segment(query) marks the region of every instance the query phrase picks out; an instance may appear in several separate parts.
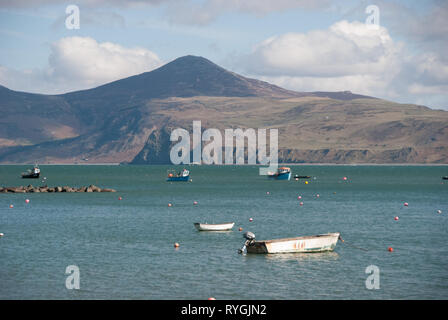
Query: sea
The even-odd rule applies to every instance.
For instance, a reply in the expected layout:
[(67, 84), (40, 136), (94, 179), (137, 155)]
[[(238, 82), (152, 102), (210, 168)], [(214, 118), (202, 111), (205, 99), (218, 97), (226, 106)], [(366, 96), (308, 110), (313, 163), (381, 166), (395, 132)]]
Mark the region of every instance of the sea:
[[(181, 170), (180, 166), (74, 165), (41, 165), (41, 179), (21, 179), (20, 174), (29, 166), (3, 165), (0, 169), (0, 186), (39, 185), (78, 187), (92, 185), (116, 189), (117, 193), (0, 193), (0, 277), (0, 299), (68, 299), (205, 300), (209, 298), (236, 300), (269, 300), (448, 299), (448, 181), (441, 178), (448, 175), (448, 166), (362, 165), (291, 165), (292, 174), (311, 176), (307, 179), (277, 181), (258, 174), (260, 166), (187, 166), (191, 173), (189, 182), (166, 182), (167, 169)], [(333, 252), (294, 254), (239, 254), (245, 231), (253, 232), (257, 240), (293, 237), (339, 232), (344, 242), (339, 240)], [(227, 232), (199, 232), (193, 227), (195, 222), (212, 223), (235, 222), (234, 230)]]

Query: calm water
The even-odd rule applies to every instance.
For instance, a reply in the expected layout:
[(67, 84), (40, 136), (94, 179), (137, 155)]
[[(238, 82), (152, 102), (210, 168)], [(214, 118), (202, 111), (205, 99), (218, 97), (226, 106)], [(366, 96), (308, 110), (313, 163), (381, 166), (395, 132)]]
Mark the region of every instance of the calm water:
[[(166, 183), (165, 178), (167, 166), (40, 166), (49, 186), (62, 185), (78, 186), (93, 184), (117, 189), (118, 193), (0, 194), (0, 232), (5, 234), (0, 239), (0, 299), (206, 299), (212, 296), (218, 299), (448, 299), (448, 182), (443, 183), (441, 176), (448, 175), (448, 166), (291, 166), (293, 173), (316, 176), (306, 184), (302, 181), (270, 181), (259, 174), (256, 166), (192, 167), (192, 183)], [(241, 256), (237, 252), (244, 242), (239, 227), (254, 232), (258, 240), (333, 232), (340, 232), (346, 243), (338, 242), (334, 252), (313, 254), (253, 255)], [(0, 186), (14, 186), (31, 183), (39, 186), (39, 181), (23, 181), (17, 177), (27, 167), (21, 166), (0, 166)], [(234, 231), (221, 233), (197, 232), (193, 222), (219, 222), (235, 221)], [(68, 265), (77, 265), (80, 271), (80, 290), (68, 290), (65, 286), (66, 277), (65, 270)], [(380, 290), (367, 290), (365, 283), (367, 276), (365, 268), (375, 264), (380, 270)], [(299, 206), (298, 194), (302, 196), (303, 206)], [(181, 245), (177, 250), (173, 246), (175, 241)], [(395, 250), (391, 253), (386, 249), (390, 246)], [(363, 251), (352, 246), (368, 249)]]

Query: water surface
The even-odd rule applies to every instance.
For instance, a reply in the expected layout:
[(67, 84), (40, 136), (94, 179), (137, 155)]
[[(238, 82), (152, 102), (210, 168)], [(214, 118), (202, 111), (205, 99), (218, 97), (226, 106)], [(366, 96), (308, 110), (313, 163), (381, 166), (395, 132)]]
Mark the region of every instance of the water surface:
[[(92, 184), (117, 189), (118, 193), (0, 194), (0, 230), (4, 235), (0, 240), (0, 299), (206, 299), (211, 296), (220, 299), (448, 299), (448, 250), (447, 246), (448, 182), (443, 183), (441, 176), (448, 175), (448, 166), (307, 166), (291, 166), (293, 174), (310, 175), (315, 178), (297, 181), (271, 181), (259, 175), (257, 166), (191, 166), (192, 183), (169, 183), (164, 180), (168, 166), (40, 166), (49, 186), (63, 185), (79, 186)], [(338, 242), (334, 252), (313, 254), (253, 255), (241, 256), (237, 252), (244, 242), (239, 227), (254, 232), (258, 240), (335, 232), (340, 232), (346, 243)], [(0, 186), (14, 186), (26, 184), (41, 185), (40, 180), (23, 180), (19, 178), (25, 166), (0, 166)], [(194, 222), (221, 223), (235, 221), (233, 232), (212, 233), (195, 231)], [(80, 269), (80, 290), (67, 290), (65, 268), (74, 264)], [(370, 264), (380, 268), (380, 290), (367, 290), (365, 283), (368, 276), (364, 271)], [(173, 246), (175, 241), (181, 245), (177, 250)], [(390, 245), (395, 252), (387, 252)]]

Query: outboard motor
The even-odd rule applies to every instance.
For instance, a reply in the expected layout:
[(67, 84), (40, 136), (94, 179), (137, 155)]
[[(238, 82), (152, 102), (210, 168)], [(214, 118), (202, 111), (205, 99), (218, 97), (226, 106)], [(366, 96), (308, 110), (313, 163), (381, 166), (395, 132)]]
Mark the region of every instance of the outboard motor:
[(246, 247), (254, 242), (255, 238), (255, 234), (251, 232), (248, 231), (244, 233), (243, 236), (246, 240), (242, 248), (237, 251), (241, 254), (245, 254), (246, 252)]

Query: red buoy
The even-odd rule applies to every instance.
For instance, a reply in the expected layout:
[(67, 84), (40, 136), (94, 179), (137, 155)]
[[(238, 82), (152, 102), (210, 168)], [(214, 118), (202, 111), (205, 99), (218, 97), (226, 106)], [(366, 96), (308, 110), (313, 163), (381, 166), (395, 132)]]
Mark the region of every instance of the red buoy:
[(407, 201), (406, 203), (405, 201), (404, 206), (406, 206), (407, 208), (408, 204)]
[(298, 200), (302, 199), (302, 196), (299, 195), (298, 198)]
[(168, 207), (172, 207), (172, 204), (170, 203), (168, 203)]
[(388, 251), (391, 252), (395, 251), (394, 250), (392, 247), (388, 247)]
[(11, 203), (9, 207), (9, 208), (13, 208), (14, 207)]
[(303, 202), (300, 202), (299, 205), (302, 206), (303, 206)]
[(253, 220), (253, 218), (249, 218), (249, 221), (252, 222)]
[(316, 197), (319, 198), (321, 196), (318, 194), (316, 194)]
[(122, 200), (122, 197), (120, 196), (119, 195), (118, 200)]
[(193, 204), (196, 205), (199, 203), (196, 201), (194, 201)]
[(398, 221), (399, 219), (399, 217), (397, 216), (393, 218), (395, 219), (393, 220)]
[(24, 201), (28, 204), (30, 201), (31, 200), (27, 199)]
[(347, 177), (343, 177), (343, 180), (346, 181), (347, 179)]
[(217, 300), (213, 297), (209, 297), (208, 300)]

